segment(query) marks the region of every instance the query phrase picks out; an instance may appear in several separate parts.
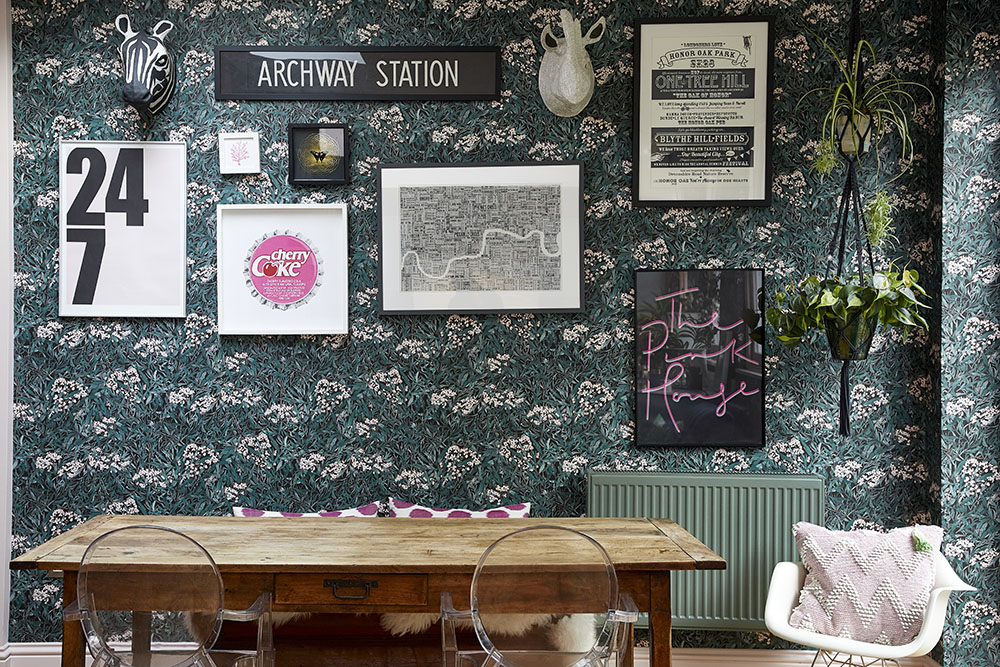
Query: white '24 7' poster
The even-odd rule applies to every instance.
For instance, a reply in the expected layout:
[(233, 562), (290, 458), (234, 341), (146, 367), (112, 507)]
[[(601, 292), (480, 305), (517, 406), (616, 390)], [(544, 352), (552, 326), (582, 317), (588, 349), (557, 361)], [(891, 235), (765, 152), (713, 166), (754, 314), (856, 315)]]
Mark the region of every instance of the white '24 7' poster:
[(186, 240), (186, 143), (176, 142), (62, 141), (59, 146), (60, 211), (59, 316), (112, 317), (185, 317)]

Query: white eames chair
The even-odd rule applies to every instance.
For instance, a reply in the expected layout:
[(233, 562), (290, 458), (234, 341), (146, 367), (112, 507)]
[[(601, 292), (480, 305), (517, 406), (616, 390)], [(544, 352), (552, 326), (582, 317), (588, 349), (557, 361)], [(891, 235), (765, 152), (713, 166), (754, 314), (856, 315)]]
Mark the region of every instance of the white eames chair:
[(920, 631), (912, 641), (904, 645), (890, 646), (847, 639), (796, 628), (789, 625), (790, 616), (798, 601), (800, 591), (805, 581), (806, 571), (802, 563), (780, 562), (774, 568), (769, 587), (765, 610), (765, 623), (771, 633), (786, 640), (817, 649), (812, 665), (839, 665), (865, 667), (897, 665), (900, 658), (921, 656), (930, 652), (939, 640), (943, 629), (949, 595), (953, 591), (973, 591), (977, 590), (961, 580), (939, 551), (935, 556), (935, 582), (930, 594)]

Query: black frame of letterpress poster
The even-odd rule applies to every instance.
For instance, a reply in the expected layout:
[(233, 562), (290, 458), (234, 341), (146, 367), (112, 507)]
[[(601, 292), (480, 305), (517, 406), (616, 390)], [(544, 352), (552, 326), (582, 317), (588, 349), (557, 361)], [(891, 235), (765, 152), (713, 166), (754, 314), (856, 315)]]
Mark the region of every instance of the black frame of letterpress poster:
[[(647, 18), (636, 20), (633, 43), (633, 132), (632, 198), (634, 207), (770, 206), (773, 186), (772, 151), (774, 67), (775, 20), (774, 16), (758, 15), (742, 16), (718, 16), (662, 18)], [(729, 30), (744, 24), (766, 25), (766, 44), (757, 45), (757, 58), (764, 58), (764, 90), (756, 89), (753, 99), (764, 108), (753, 120), (754, 130), (762, 139), (762, 145), (758, 147), (759, 163), (751, 169), (762, 179), (762, 191), (758, 197), (755, 192), (733, 197), (727, 188), (700, 185), (691, 196), (671, 198), (648, 191), (641, 179), (644, 168), (643, 156), (652, 149), (652, 138), (645, 135), (646, 131), (653, 131), (652, 122), (643, 123), (643, 111), (656, 107), (650, 99), (642, 96), (643, 82), (652, 75), (652, 70), (644, 68), (643, 52), (650, 47), (650, 35), (660, 26), (675, 26), (687, 36), (700, 25), (706, 33)], [(697, 165), (693, 167), (677, 166), (674, 171), (691, 173), (694, 188), (698, 183), (706, 167)], [(682, 125), (698, 121), (698, 112), (693, 110), (682, 110)], [(709, 133), (726, 131), (726, 126), (710, 125), (692, 129), (702, 129)], [(716, 165), (715, 170), (721, 172), (721, 165)]]

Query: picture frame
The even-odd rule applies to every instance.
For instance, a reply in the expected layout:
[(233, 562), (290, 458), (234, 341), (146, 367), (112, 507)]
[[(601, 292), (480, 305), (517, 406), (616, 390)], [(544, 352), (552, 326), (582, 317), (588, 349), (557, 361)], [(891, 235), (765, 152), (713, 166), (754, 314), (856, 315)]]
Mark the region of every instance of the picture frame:
[(346, 184), (348, 180), (349, 150), (348, 126), (341, 124), (296, 124), (288, 124), (288, 183), (295, 185)]
[(635, 271), (635, 446), (640, 447), (763, 447), (764, 439), (765, 341), (763, 303), (764, 269), (639, 270)]
[(220, 174), (252, 174), (261, 172), (260, 157), (259, 134), (255, 132), (219, 132), (218, 137)]
[(218, 326), (220, 335), (268, 335), (345, 334), (349, 332), (348, 311), (348, 235), (347, 206), (342, 203), (327, 204), (225, 204), (217, 206), (218, 300)]
[(558, 162), (383, 165), (378, 169), (379, 248), (379, 309), (382, 314), (553, 312), (580, 312), (584, 309), (583, 234), (583, 164), (577, 161)]
[(633, 205), (639, 207), (770, 206), (772, 179), (771, 152), (774, 30), (774, 18), (766, 16), (727, 16), (638, 21), (635, 26), (633, 92)]
[(324, 46), (256, 45), (216, 45), (215, 50), (215, 100), (402, 101), (495, 101), (501, 99), (503, 55), (499, 46), (381, 46), (359, 45)]
[(62, 140), (58, 148), (59, 214), (58, 312), (61, 317), (114, 317), (181, 318), (186, 316), (187, 260), (187, 144), (180, 142)]

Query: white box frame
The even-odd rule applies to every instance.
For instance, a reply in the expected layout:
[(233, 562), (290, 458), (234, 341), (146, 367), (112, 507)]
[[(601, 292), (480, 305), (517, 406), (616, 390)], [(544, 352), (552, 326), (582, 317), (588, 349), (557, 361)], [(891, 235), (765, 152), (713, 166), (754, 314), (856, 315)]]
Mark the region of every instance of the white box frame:
[[(349, 333), (348, 302), (348, 220), (346, 203), (306, 204), (217, 205), (218, 301), (218, 325), (220, 335), (321, 335)], [(321, 274), (309, 294), (297, 305), (279, 305), (256, 292), (249, 275), (251, 256), (263, 237), (274, 235), (297, 236), (309, 246), (322, 264)]]
[[(252, 174), (260, 172), (260, 149), (259, 134), (255, 132), (220, 132), (218, 136), (220, 174)], [(231, 145), (240, 141), (247, 141), (252, 147), (245, 165), (234, 164), (229, 152)]]
[[(378, 260), (380, 313), (388, 315), (439, 314), (463, 313), (470, 314), (544, 312), (582, 312), (585, 306), (583, 261), (584, 239), (583, 163), (579, 161), (543, 162), (520, 163), (429, 163), (381, 165), (378, 170), (379, 248)], [(401, 190), (445, 186), (475, 187), (548, 185), (559, 187), (560, 217), (560, 288), (547, 290), (506, 290), (404, 291), (400, 283), (400, 277), (408, 255), (401, 249), (402, 229)]]
[[(103, 317), (182, 318), (186, 316), (187, 260), (187, 147), (186, 142), (147, 141), (60, 140), (58, 152), (59, 196), (59, 268), (58, 311), (60, 317)], [(169, 303), (113, 303), (120, 298), (89, 304), (73, 304), (75, 288), (80, 279), (79, 272), (72, 282), (72, 272), (83, 260), (77, 256), (85, 251), (71, 246), (86, 245), (67, 239), (69, 230), (102, 230), (115, 232), (110, 239), (105, 233), (105, 250), (101, 258), (101, 274), (108, 270), (120, 279), (116, 284), (126, 290), (135, 289), (138, 281), (125, 279), (141, 275), (150, 275), (149, 268), (156, 264), (149, 256), (174, 251), (176, 256), (163, 259), (159, 265), (167, 275), (161, 277), (172, 282), (169, 288), (173, 295)], [(151, 221), (150, 231), (158, 222), (175, 223), (176, 229), (163, 233), (171, 242), (150, 242), (148, 238), (127, 240), (126, 214), (122, 212), (105, 212), (104, 203), (122, 149), (143, 149), (143, 196), (148, 201), (143, 224)], [(98, 150), (105, 162), (104, 174), (90, 203), (80, 201), (89, 215), (104, 215), (103, 224), (67, 224), (69, 209), (74, 205), (93, 169), (90, 158), (81, 159), (81, 173), (67, 173), (67, 161), (75, 148), (92, 148)], [(166, 162), (173, 171), (166, 174), (153, 175), (145, 166), (153, 160)], [(94, 299), (108, 299), (108, 279), (101, 283), (99, 277)], [(138, 258), (132, 262), (122, 249), (138, 248), (132, 254)], [(114, 254), (108, 257), (108, 245)]]

